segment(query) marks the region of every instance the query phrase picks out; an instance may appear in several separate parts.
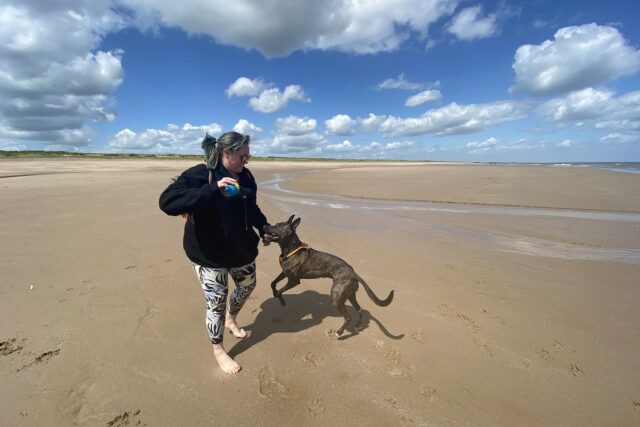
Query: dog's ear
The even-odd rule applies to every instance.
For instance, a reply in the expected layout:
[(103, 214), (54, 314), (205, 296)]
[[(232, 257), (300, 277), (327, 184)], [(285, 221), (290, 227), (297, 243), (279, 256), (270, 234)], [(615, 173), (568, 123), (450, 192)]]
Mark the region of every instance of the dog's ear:
[(296, 215), (291, 215), (287, 221), (287, 223), (291, 224), (295, 216)]
[(297, 218), (296, 220), (292, 222), (290, 226), (291, 226), (292, 231), (295, 231), (298, 226), (300, 223), (301, 222), (301, 218)]

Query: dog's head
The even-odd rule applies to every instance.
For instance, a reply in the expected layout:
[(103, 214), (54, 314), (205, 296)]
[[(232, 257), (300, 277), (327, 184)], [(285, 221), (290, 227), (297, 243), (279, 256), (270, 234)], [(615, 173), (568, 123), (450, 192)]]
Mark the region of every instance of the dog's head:
[(296, 235), (295, 231), (301, 221), (301, 217), (294, 220), (294, 215), (292, 215), (286, 222), (282, 222), (271, 225), (266, 225), (263, 230), (266, 233), (270, 235), (270, 240), (276, 242), (280, 244), (285, 244), (292, 239)]

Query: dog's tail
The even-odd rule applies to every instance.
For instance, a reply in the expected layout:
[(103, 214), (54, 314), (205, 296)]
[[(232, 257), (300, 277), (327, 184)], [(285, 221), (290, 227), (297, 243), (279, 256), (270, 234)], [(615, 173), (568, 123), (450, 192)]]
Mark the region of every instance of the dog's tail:
[(367, 294), (375, 304), (379, 306), (383, 306), (383, 307), (387, 306), (392, 302), (394, 294), (393, 290), (389, 293), (388, 297), (384, 300), (380, 300), (374, 293), (369, 286), (364, 280), (363, 278), (356, 274), (358, 280), (363, 286)]

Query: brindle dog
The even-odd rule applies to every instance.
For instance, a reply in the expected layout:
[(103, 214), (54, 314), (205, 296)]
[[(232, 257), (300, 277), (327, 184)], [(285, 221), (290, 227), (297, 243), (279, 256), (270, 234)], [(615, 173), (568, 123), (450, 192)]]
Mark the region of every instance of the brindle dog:
[[(264, 232), (270, 236), (270, 240), (278, 243), (281, 249), (280, 263), (282, 271), (271, 284), (274, 297), (279, 299), (281, 304), (286, 305), (282, 295), (285, 291), (298, 285), (301, 279), (332, 278), (331, 301), (344, 317), (345, 322), (334, 334), (339, 337), (344, 331), (351, 318), (345, 306), (347, 299), (357, 311), (356, 329), (360, 327), (361, 315), (361, 308), (356, 299), (356, 292), (358, 288), (358, 282), (362, 284), (367, 294), (376, 305), (383, 306), (388, 306), (393, 298), (394, 293), (393, 289), (385, 300), (380, 300), (373, 292), (367, 284), (354, 270), (350, 265), (340, 258), (331, 254), (315, 250), (300, 241), (295, 231), (302, 219), (291, 216), (287, 222), (278, 223), (272, 226), (265, 226)], [(288, 282), (280, 290), (276, 290), (276, 284), (286, 277)]]

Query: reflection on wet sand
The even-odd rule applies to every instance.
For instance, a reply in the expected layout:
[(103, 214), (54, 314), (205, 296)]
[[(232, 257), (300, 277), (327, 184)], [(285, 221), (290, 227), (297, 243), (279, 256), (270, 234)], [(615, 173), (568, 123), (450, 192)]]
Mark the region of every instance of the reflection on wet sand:
[[(471, 216), (482, 215), (522, 217), (523, 221), (530, 217), (536, 217), (560, 220), (586, 220), (616, 222), (633, 222), (640, 223), (640, 213), (626, 212), (591, 211), (491, 205), (385, 200), (348, 197), (316, 193), (304, 193), (283, 188), (281, 184), (296, 178), (301, 173), (275, 174), (272, 179), (261, 183), (261, 192), (287, 212), (296, 212), (301, 216), (338, 227), (357, 228), (367, 231), (376, 231), (379, 227), (375, 220), (364, 222), (360, 220), (362, 215), (367, 215), (369, 219), (377, 218), (383, 221), (386, 230), (407, 231), (435, 236), (447, 236), (465, 240), (469, 243), (483, 248), (537, 256), (567, 259), (622, 262), (640, 265), (640, 250), (610, 246), (577, 244), (521, 235), (507, 235), (496, 230), (471, 230), (450, 224), (434, 223), (429, 213), (441, 213)], [(337, 217), (330, 214), (330, 210), (342, 210), (351, 215)], [(412, 213), (410, 218), (402, 213)]]

